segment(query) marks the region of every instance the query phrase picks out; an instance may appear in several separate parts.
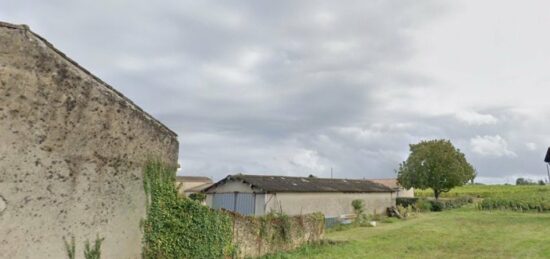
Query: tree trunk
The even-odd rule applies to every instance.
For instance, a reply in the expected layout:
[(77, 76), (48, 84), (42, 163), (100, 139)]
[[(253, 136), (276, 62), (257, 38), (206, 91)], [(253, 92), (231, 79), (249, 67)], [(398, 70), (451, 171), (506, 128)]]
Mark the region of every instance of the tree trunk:
[(438, 190), (434, 190), (434, 195), (436, 200), (438, 200), (441, 192)]

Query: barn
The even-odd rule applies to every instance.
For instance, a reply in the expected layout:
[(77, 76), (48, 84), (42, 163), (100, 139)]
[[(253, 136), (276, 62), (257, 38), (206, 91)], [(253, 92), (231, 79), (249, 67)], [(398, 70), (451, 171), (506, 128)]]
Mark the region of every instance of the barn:
[(353, 200), (359, 199), (364, 200), (366, 212), (370, 214), (384, 213), (387, 207), (395, 206), (396, 190), (368, 180), (354, 179), (335, 179), (308, 177), (300, 177), (238, 174), (228, 176), (203, 191), (207, 194), (206, 204), (215, 209), (225, 209), (245, 215), (261, 216), (270, 212), (277, 212), (281, 211), (289, 215), (297, 215), (318, 212), (323, 213), (326, 218), (334, 218), (353, 213), (351, 204)]

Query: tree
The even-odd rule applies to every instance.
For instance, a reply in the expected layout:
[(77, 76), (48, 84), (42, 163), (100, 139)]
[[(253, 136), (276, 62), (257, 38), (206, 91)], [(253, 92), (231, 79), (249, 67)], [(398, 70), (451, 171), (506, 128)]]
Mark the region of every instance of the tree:
[(430, 140), (410, 145), (410, 154), (406, 161), (402, 162), (397, 171), (399, 184), (407, 189), (412, 187), (416, 188), (425, 189), (430, 188), (434, 191), (434, 195), (437, 201), (441, 193), (450, 191), (454, 187), (463, 185), (473, 180), (476, 176), (476, 172), (472, 165), (468, 163), (464, 155), (460, 150), (455, 148), (449, 140)]

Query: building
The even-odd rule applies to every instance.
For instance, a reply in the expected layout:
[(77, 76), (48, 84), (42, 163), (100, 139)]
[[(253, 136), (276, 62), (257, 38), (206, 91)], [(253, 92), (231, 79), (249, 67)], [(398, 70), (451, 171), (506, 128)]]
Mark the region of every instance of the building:
[(94, 241), (97, 236), (106, 238), (101, 247), (102, 258), (141, 258), (142, 244), (142, 231), (139, 224), (146, 216), (146, 197), (143, 185), (143, 168), (152, 156), (159, 159), (168, 166), (177, 167), (178, 143), (176, 134), (109, 85), (80, 66), (26, 26), (0, 23), (0, 258), (67, 258), (67, 253), (63, 240), (75, 237), (77, 254), (81, 255), (85, 240)]
[(180, 195), (188, 197), (191, 193), (198, 193), (205, 189), (213, 184), (213, 182), (211, 178), (200, 176), (176, 176), (176, 186)]
[(398, 197), (414, 197), (414, 188), (406, 189), (404, 187), (400, 186), (396, 178), (392, 178), (390, 179), (369, 179), (372, 181), (386, 186), (395, 190), (396, 190), (397, 196)]
[(289, 215), (297, 215), (318, 212), (323, 213), (326, 218), (334, 218), (353, 213), (351, 204), (354, 199), (361, 199), (365, 201), (366, 212), (370, 214), (377, 213), (385, 213), (387, 207), (395, 206), (395, 190), (368, 180), (344, 179), (333, 179), (305, 177), (247, 175), (237, 174), (239, 175), (230, 175), (203, 191), (207, 194), (206, 204), (216, 209), (222, 208), (240, 213), (244, 215), (254, 215), (258, 216), (273, 212), (281, 211)]

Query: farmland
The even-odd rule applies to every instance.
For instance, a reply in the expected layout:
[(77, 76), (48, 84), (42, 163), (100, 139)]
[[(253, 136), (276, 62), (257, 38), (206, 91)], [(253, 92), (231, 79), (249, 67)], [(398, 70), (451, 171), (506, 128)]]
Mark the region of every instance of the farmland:
[[(441, 197), (454, 197), (467, 196), (481, 198), (493, 197), (497, 197), (514, 195), (548, 195), (550, 198), (550, 185), (543, 186), (537, 185), (522, 185), (518, 186), (514, 185), (465, 185), (467, 186), (458, 187), (453, 189), (449, 192), (441, 194)], [(433, 197), (433, 193), (429, 188), (424, 190), (415, 190), (415, 197)]]
[[(478, 198), (475, 203), (462, 208), (438, 212), (417, 213), (406, 220), (399, 220), (392, 223), (385, 223), (373, 228), (359, 227), (338, 231), (328, 231), (326, 239), (332, 241), (327, 244), (306, 246), (294, 252), (274, 255), (269, 258), (397, 258), (401, 257), (414, 258), (550, 258), (550, 212), (550, 186), (468, 185), (442, 195), (448, 198), (468, 196)], [(418, 190), (417, 195), (421, 197), (432, 197), (432, 192), (428, 190)]]

